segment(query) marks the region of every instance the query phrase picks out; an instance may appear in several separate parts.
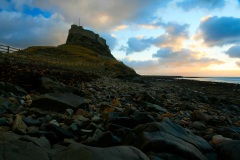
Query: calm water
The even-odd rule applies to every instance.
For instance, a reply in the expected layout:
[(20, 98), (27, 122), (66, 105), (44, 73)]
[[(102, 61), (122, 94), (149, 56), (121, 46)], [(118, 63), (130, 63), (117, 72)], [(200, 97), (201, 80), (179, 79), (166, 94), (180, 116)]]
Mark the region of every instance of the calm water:
[(185, 77), (183, 78), (178, 78), (181, 79), (186, 79), (193, 80), (204, 81), (219, 82), (231, 83), (235, 83), (240, 84), (240, 77), (205, 77), (191, 78)]

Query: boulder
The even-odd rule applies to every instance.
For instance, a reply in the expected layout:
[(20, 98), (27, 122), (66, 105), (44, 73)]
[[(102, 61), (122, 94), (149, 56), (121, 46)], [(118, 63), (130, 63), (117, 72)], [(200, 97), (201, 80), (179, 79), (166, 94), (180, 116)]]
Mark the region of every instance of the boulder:
[(11, 83), (0, 82), (0, 91), (5, 92), (5, 93), (8, 92), (12, 93), (16, 95), (27, 95), (27, 92), (22, 88), (16, 85), (10, 84)]
[(164, 118), (162, 122), (154, 122), (140, 125), (134, 128), (132, 133), (128, 135), (126, 139), (124, 140), (124, 144), (131, 145), (135, 146), (142, 151), (147, 154), (156, 155), (160, 160), (162, 156), (167, 154), (176, 157), (172, 159), (188, 159), (203, 160), (212, 159), (216, 158), (216, 154), (214, 152), (213, 148), (202, 138), (195, 135), (189, 131), (176, 124), (172, 123), (168, 118)]
[[(0, 159), (5, 160), (50, 160), (47, 151), (45, 151), (41, 143), (43, 141), (36, 138), (30, 137), (26, 137), (21, 139), (21, 137), (12, 133), (10, 133), (0, 132)], [(44, 144), (46, 144), (45, 141)]]
[(151, 116), (146, 112), (134, 112), (132, 115), (128, 116), (123, 113), (119, 112), (111, 112), (109, 113), (108, 114), (106, 119), (108, 120), (109, 124), (110, 123), (129, 128), (133, 128), (140, 124), (144, 124), (146, 123), (153, 122), (155, 121), (153, 117)]
[(160, 113), (158, 112), (164, 113), (168, 112), (167, 109), (164, 108), (158, 105), (149, 103), (147, 102), (145, 102), (144, 105), (144, 109), (149, 112), (156, 112)]
[(6, 98), (0, 96), (0, 115), (6, 113), (9, 108), (10, 103), (9, 102)]
[(41, 81), (40, 84), (40, 92), (43, 93), (49, 93), (56, 92), (54, 93), (60, 92), (58, 93), (62, 92), (60, 93), (67, 92), (74, 92), (74, 89), (70, 87), (66, 86), (63, 84), (56, 82), (51, 79), (46, 77), (42, 77), (40, 81)]
[(76, 110), (81, 106), (85, 104), (85, 100), (81, 97), (71, 93), (50, 93), (42, 95), (41, 95), (33, 101), (32, 105), (30, 106), (47, 110), (51, 110), (61, 112), (65, 112), (66, 110), (66, 109), (70, 108), (74, 110)]
[(239, 160), (240, 156), (240, 140), (227, 140), (223, 142), (218, 145), (217, 145), (216, 149), (217, 147), (218, 159), (221, 160)]
[(55, 154), (54, 153), (53, 159), (56, 160), (67, 160), (65, 159), (74, 160), (78, 160), (82, 159), (87, 160), (108, 160), (112, 159), (125, 160), (129, 159), (134, 160), (149, 160), (149, 159), (146, 155), (136, 148), (131, 146), (120, 146), (104, 148), (90, 147), (82, 144), (76, 143), (72, 143), (72, 144), (68, 146), (68, 148), (61, 151)]

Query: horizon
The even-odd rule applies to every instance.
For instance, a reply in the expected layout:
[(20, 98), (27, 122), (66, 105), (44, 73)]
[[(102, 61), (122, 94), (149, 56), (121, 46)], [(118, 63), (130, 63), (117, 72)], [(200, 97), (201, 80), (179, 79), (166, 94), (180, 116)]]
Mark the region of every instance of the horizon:
[(9, 45), (19, 48), (24, 48), (32, 46), (57, 46), (65, 43), (67, 38), (68, 32), (72, 24), (77, 24), (81, 21), (80, 25), (95, 32), (105, 39), (111, 50), (112, 55), (118, 60), (132, 68), (140, 75), (154, 75), (158, 76), (162, 75), (192, 77), (240, 77), (240, 0), (212, 0), (208, 1), (198, 0), (152, 0), (146, 1), (142, 0), (122, 1), (113, 0), (111, 3), (106, 0), (93, 0), (89, 1), (85, 0), (67, 1), (60, 0), (58, 1), (29, 1), (25, 2), (14, 0), (3, 0), (0, 10), (0, 22), (2, 20), (0, 34), (0, 43)]

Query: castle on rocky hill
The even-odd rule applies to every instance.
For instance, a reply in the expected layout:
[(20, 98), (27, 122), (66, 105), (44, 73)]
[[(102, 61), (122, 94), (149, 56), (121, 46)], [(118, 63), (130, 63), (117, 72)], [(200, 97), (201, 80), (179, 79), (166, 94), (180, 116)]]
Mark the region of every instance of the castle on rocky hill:
[(82, 26), (72, 25), (71, 26), (71, 30), (70, 28), (66, 44), (69, 44), (80, 45), (87, 48), (99, 53), (100, 56), (102, 56), (110, 58), (115, 59), (111, 53), (111, 52), (108, 45), (106, 44), (106, 40), (101, 37), (97, 34), (96, 35), (93, 31), (84, 29)]

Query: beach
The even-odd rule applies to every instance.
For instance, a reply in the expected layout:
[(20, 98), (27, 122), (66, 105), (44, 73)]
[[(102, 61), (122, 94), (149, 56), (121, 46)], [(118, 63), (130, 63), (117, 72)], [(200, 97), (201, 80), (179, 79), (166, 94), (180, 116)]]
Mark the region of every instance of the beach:
[[(220, 157), (228, 157), (227, 152), (236, 153), (231, 148), (235, 141), (240, 140), (240, 85), (227, 83), (206, 82), (189, 80), (177, 79), (173, 77), (149, 76), (143, 76), (141, 77), (120, 79), (103, 77), (79, 83), (61, 77), (59, 80), (63, 80), (65, 84), (54, 81), (46, 77), (41, 77), (41, 85), (37, 88), (25, 91), (13, 85), (2, 82), (0, 86), (1, 94), (1, 104), (6, 104), (1, 106), (1, 137), (14, 137), (15, 145), (21, 147), (21, 143), (25, 143), (34, 142), (37, 151), (41, 150), (41, 156), (50, 153), (55, 159), (60, 159), (58, 153), (71, 159), (76, 155), (72, 153), (73, 149), (86, 154), (89, 159), (94, 159), (94, 156), (88, 152), (99, 154), (103, 148), (107, 147), (104, 152), (103, 157), (113, 153), (116, 149), (119, 153), (126, 154), (133, 157), (138, 156), (144, 159), (166, 156), (174, 158), (193, 159), (216, 159)], [(9, 143), (10, 139), (5, 139), (5, 143)], [(77, 157), (84, 158), (81, 153)], [(134, 147), (133, 153), (129, 146)], [(160, 150), (155, 147), (162, 146)], [(190, 146), (189, 150), (184, 147)], [(35, 153), (28, 152), (30, 155)], [(42, 146), (48, 146), (46, 149)], [(8, 109), (5, 109), (7, 104)]]

